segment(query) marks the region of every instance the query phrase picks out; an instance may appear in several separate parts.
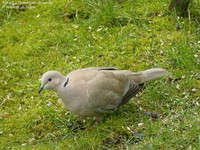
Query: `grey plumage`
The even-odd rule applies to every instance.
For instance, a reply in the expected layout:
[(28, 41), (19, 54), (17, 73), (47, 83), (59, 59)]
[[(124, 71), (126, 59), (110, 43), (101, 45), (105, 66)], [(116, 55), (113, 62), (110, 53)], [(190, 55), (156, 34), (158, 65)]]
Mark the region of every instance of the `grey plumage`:
[(161, 77), (167, 74), (166, 70), (160, 68), (156, 68), (147, 70), (140, 72), (132, 72), (125, 70), (118, 70), (112, 67), (100, 67), (98, 68), (87, 68), (76, 70), (70, 73), (66, 76), (64, 76), (60, 73), (56, 71), (49, 71), (44, 73), (41, 79), (41, 87), (39, 93), (44, 89), (50, 89), (55, 91), (59, 96), (66, 107), (72, 112), (76, 114), (84, 117), (98, 115), (104, 112), (117, 107), (126, 103), (139, 92), (142, 88), (145, 82)]

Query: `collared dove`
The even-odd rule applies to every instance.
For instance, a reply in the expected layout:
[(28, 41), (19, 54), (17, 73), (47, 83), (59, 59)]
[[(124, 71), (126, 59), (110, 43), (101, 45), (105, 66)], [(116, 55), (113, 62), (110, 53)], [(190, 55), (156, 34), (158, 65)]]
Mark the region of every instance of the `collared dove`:
[(80, 116), (84, 117), (91, 116), (95, 116), (103, 113), (108, 110), (116, 108), (126, 103), (139, 92), (142, 88), (145, 82), (157, 78), (161, 77), (167, 74), (166, 70), (159, 68), (149, 69), (144, 71), (138, 72), (132, 72), (125, 70), (118, 70), (115, 68), (109, 67), (105, 67), (101, 68), (100, 67), (96, 68), (85, 68), (73, 71), (66, 76), (62, 75), (59, 71), (49, 71), (43, 74), (41, 80), (41, 86), (38, 92), (40, 93), (43, 89), (49, 89), (55, 91), (61, 99), (64, 104), (68, 109), (70, 111)]

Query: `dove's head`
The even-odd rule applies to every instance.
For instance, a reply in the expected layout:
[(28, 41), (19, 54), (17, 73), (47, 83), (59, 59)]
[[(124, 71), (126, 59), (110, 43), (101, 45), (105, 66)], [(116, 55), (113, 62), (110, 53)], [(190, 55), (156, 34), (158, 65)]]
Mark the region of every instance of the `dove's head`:
[(56, 71), (49, 71), (47, 72), (42, 75), (41, 82), (41, 86), (39, 90), (38, 91), (39, 94), (42, 90), (46, 89), (50, 89), (54, 91), (57, 91), (60, 84), (65, 78), (60, 72)]

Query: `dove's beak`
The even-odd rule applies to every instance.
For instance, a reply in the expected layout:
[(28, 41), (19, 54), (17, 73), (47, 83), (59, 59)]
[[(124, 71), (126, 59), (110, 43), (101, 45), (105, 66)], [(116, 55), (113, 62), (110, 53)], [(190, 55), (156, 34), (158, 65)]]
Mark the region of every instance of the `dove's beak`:
[(44, 86), (41, 86), (38, 91), (38, 94), (40, 94), (44, 88)]

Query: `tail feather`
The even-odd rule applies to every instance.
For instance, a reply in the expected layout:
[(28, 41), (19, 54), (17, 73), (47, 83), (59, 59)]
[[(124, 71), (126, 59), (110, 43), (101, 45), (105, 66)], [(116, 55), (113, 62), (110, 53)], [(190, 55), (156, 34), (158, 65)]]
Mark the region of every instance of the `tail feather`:
[(163, 76), (167, 75), (167, 71), (163, 69), (159, 68), (155, 68), (153, 69), (149, 69), (145, 71), (142, 72), (143, 76), (143, 80), (145, 80), (143, 82), (149, 81), (154, 79), (159, 78)]
[(153, 69), (149, 69), (141, 72), (135, 73), (132, 74), (133, 81), (134, 79), (137, 83), (141, 84), (139, 83), (145, 83), (143, 82), (149, 81), (154, 79), (159, 78), (163, 76), (167, 75), (167, 71), (165, 69), (159, 68), (151, 68)]

